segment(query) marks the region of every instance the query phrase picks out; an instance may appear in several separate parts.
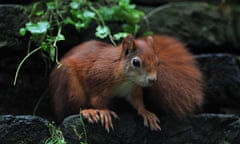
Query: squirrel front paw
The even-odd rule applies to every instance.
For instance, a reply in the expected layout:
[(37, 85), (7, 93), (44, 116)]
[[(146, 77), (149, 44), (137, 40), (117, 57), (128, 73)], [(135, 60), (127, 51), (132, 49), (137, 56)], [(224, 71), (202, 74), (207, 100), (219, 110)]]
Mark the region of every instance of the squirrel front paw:
[(100, 118), (96, 109), (83, 109), (85, 110), (81, 110), (80, 112), (85, 119), (90, 123), (97, 123), (98, 122)]
[(161, 122), (160, 121), (157, 116), (153, 113), (149, 111), (145, 110), (142, 110), (138, 112), (140, 116), (141, 115), (143, 117), (144, 121), (144, 126), (150, 128), (151, 130), (158, 131), (158, 130), (161, 131), (161, 128), (159, 124), (157, 124)]
[(83, 116), (89, 123), (95, 123), (99, 121), (100, 120), (102, 125), (107, 131), (108, 132), (109, 132), (111, 127), (111, 129), (115, 129), (113, 128), (112, 119), (112, 115), (113, 117), (118, 119), (118, 117), (116, 113), (107, 109), (84, 109), (86, 110), (81, 110), (81, 112), (80, 112)]

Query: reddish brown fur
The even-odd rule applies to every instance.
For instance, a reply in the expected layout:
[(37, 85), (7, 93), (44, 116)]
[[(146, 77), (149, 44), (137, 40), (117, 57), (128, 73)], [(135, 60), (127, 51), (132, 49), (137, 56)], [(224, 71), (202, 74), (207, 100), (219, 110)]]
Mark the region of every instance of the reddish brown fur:
[(185, 48), (183, 44), (174, 39), (170, 37), (164, 36), (159, 36), (155, 35), (153, 38), (153, 47), (159, 59), (160, 63), (158, 68), (157, 81), (151, 88), (145, 88), (145, 97), (149, 103), (150, 107), (155, 107), (155, 111), (162, 112), (175, 115), (179, 117), (182, 117), (193, 112), (196, 108), (200, 108), (202, 104), (203, 99), (202, 82), (202, 75), (197, 67), (196, 62), (193, 57)]
[[(138, 70), (142, 69), (148, 73), (156, 72), (157, 68), (157, 59), (153, 59), (152, 57), (156, 58), (152, 48), (148, 45), (141, 41), (136, 40), (135, 43), (133, 36), (128, 36), (116, 49), (111, 45), (96, 41), (92, 41), (86, 42), (74, 48), (63, 57), (61, 61), (61, 67), (54, 69), (50, 76), (50, 86), (52, 103), (54, 112), (58, 121), (62, 121), (63, 117), (72, 113), (79, 113), (80, 108), (87, 109), (85, 108), (107, 109), (108, 99), (114, 95), (121, 95), (122, 91), (121, 88), (126, 83), (131, 83), (132, 87), (131, 89), (125, 97), (132, 94), (133, 89), (139, 89), (140, 86), (133, 82), (131, 78), (136, 78), (140, 71)], [(131, 63), (132, 58), (136, 56), (136, 55), (142, 58), (143, 63), (144, 63), (142, 68), (132, 68)], [(145, 108), (142, 100), (137, 104), (134, 103), (135, 108), (141, 107)], [(130, 71), (137, 74), (129, 77), (127, 74), (130, 68)], [(138, 95), (139, 99), (143, 99), (142, 95)], [(133, 98), (131, 101), (135, 101)]]
[[(111, 65), (108, 63), (117, 63), (120, 56), (120, 50), (122, 49), (115, 48), (111, 45), (96, 41), (90, 41), (85, 43), (74, 48), (69, 52), (62, 58), (61, 63), (62, 64), (60, 68), (54, 68), (51, 74), (50, 79), (50, 86), (53, 110), (55, 114), (58, 121), (60, 121), (67, 115), (74, 113), (79, 113), (80, 108), (87, 108), (92, 106), (93, 104), (95, 108), (102, 108), (106, 107), (105, 101), (101, 99), (105, 97), (97, 97), (99, 93), (105, 93), (104, 96), (109, 96), (110, 90), (112, 85), (116, 83), (115, 79), (119, 79), (117, 75), (116, 76), (113, 70), (120, 66)], [(102, 79), (109, 79), (102, 84), (99, 78), (99, 74)], [(90, 95), (96, 95), (96, 97), (93, 96), (92, 100), (90, 100)], [(101, 55), (97, 55), (92, 53), (104, 53)], [(94, 66), (95, 71), (90, 71)], [(104, 90), (101, 85), (105, 86)], [(101, 57), (108, 57), (106, 59)]]
[[(114, 90), (118, 88), (126, 79), (124, 72), (124, 63), (130, 62), (130, 59), (123, 58), (124, 52), (126, 47), (131, 47), (131, 44), (126, 41), (115, 48), (111, 45), (96, 41), (88, 41), (76, 47), (66, 54), (61, 61), (62, 65), (59, 69), (55, 68), (52, 72), (50, 78), (50, 87), (53, 110), (58, 121), (60, 121), (67, 115), (75, 113), (79, 113), (80, 108), (86, 108), (107, 109), (107, 103)], [(159, 36), (155, 35), (151, 41), (147, 40), (147, 37), (135, 40), (133, 49), (129, 50), (133, 51), (132, 55), (137, 54), (143, 61), (143, 68), (146, 72), (151, 73), (157, 72), (157, 81), (151, 88), (144, 88), (145, 97), (147, 98), (151, 105), (155, 105), (155, 111), (160, 112), (174, 113), (176, 115), (180, 117), (193, 112), (195, 108), (200, 106), (202, 102), (201, 74), (196, 66), (195, 60), (192, 56), (184, 47), (181, 43), (172, 38), (164, 36)], [(139, 113), (151, 118), (155, 122), (153, 127), (157, 127), (157, 119), (145, 109), (142, 97), (142, 89), (139, 85), (135, 85), (133, 88), (137, 91), (133, 91), (130, 103), (136, 108)], [(140, 47), (136, 51), (134, 47), (135, 47)], [(160, 63), (157, 67), (158, 58)]]

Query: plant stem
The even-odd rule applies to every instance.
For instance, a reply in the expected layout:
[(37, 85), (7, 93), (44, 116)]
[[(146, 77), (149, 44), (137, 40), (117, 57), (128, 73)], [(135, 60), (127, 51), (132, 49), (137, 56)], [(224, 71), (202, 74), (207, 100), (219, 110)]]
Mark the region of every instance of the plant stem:
[[(80, 122), (83, 127), (84, 140), (85, 138), (84, 144), (87, 144), (87, 140), (88, 140), (87, 136), (86, 127), (83, 120), (82, 114), (81, 113), (80, 115)], [(81, 110), (80, 108), (80, 114), (81, 112)]]
[(42, 48), (40, 47), (37, 48), (27, 54), (22, 60), (19, 64), (16, 71), (13, 85), (15, 86), (16, 84), (17, 79), (20, 69), (25, 61), (27, 60), (27, 58)]
[(57, 37), (56, 37), (54, 42), (53, 45), (55, 49), (55, 60), (59, 68), (61, 65), (61, 64), (58, 59), (58, 48), (56, 44), (57, 42), (57, 38), (61, 33), (62, 27), (59, 27), (57, 35)]
[[(98, 10), (93, 7), (94, 6), (89, 6), (89, 8), (95, 12), (99, 18), (99, 19), (102, 24), (102, 26), (106, 26), (106, 25), (101, 15), (98, 11)], [(117, 46), (114, 40), (113, 41), (113, 37), (111, 33), (111, 31), (109, 35), (108, 35), (110, 40), (115, 47)]]

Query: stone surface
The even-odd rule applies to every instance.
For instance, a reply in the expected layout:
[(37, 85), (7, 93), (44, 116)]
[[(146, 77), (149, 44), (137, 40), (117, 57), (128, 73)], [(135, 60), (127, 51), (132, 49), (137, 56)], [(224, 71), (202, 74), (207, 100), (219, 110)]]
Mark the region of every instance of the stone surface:
[[(210, 114), (202, 114), (189, 117), (189, 118), (180, 120), (172, 117), (164, 116), (160, 116), (162, 131), (151, 131), (143, 126), (143, 119), (135, 113), (126, 113), (120, 115), (120, 120), (114, 120), (114, 130), (112, 130), (108, 133), (101, 125), (100, 123), (96, 124), (90, 124), (84, 121), (84, 125), (81, 121), (79, 115), (74, 115), (66, 118), (60, 127), (68, 144), (74, 144), (82, 142), (86, 142), (89, 144), (144, 144), (180, 144), (178, 143), (199, 144), (207, 143), (216, 144), (238, 144), (240, 141), (240, 118), (234, 115)], [(48, 121), (36, 116), (22, 116), (2, 115), (0, 118), (0, 144), (43, 144), (50, 136), (48, 126), (47, 128)]]
[(227, 110), (233, 110), (239, 114), (240, 114), (240, 105), (239, 107), (240, 99), (240, 75), (239, 60), (237, 56), (224, 53), (226, 54), (213, 54), (201, 55), (197, 56), (197, 59), (199, 63), (200, 68), (202, 71), (204, 75), (205, 82), (206, 82), (204, 86), (205, 94), (205, 110), (209, 112), (227, 112)]
[[(172, 2), (159, 7), (141, 6), (139, 8), (146, 12), (146, 16), (148, 20), (148, 25), (147, 21), (143, 20), (140, 33), (149, 30), (158, 33), (165, 34), (177, 37), (189, 46), (194, 53), (222, 52), (239, 53), (240, 51), (239, 46), (240, 30), (238, 26), (240, 23), (240, 7), (237, 5), (229, 5), (226, 3), (222, 5), (205, 3), (205, 2)], [(2, 32), (0, 35), (0, 48), (5, 46), (19, 50), (20, 45), (26, 45), (27, 41), (26, 37), (19, 37), (18, 30), (26, 22), (26, 18), (21, 7), (14, 5), (0, 5), (0, 17), (2, 20), (0, 23), (0, 31)], [(74, 30), (70, 28), (64, 29), (63, 33), (66, 35), (67, 41), (59, 44), (60, 52), (64, 52), (73, 46), (82, 41), (94, 38), (94, 34), (95, 26), (94, 25), (87, 31), (83, 31), (79, 34)], [(109, 25), (113, 31), (119, 29), (116, 23), (109, 23)]]
[(227, 143), (232, 144), (238, 144), (240, 141), (240, 136), (239, 138), (240, 133), (239, 130), (240, 124), (240, 120), (238, 116), (231, 115), (211, 114), (201, 114), (203, 115), (198, 115), (191, 118), (188, 121), (192, 127), (193, 128), (191, 132), (194, 132), (190, 135), (187, 136), (193, 139), (190, 143), (197, 143), (201, 144), (205, 143), (218, 144), (223, 144)]
[[(19, 37), (19, 29), (23, 26), (26, 21), (26, 16), (23, 11), (22, 7), (18, 5), (0, 5), (0, 43), (0, 101), (0, 114), (32, 114), (35, 106), (42, 95), (46, 94), (48, 84), (48, 71), (50, 66), (47, 61), (42, 58), (42, 53), (37, 53), (30, 56), (25, 62), (21, 68), (19, 72), (19, 76), (17, 80), (17, 84), (15, 87), (13, 84), (15, 74), (18, 66), (22, 59), (27, 55), (27, 51), (28, 37)], [(48, 112), (49, 106), (44, 102), (41, 107), (43, 108), (42, 112)], [(41, 112), (37, 111), (37, 114), (40, 114)]]
[[(179, 120), (175, 118), (171, 117), (164, 116), (160, 117), (162, 131), (160, 132), (151, 131), (143, 126), (143, 122), (140, 117), (133, 113), (128, 113), (126, 114), (120, 115), (120, 120), (114, 121), (114, 130), (108, 133), (102, 128), (100, 124), (91, 124), (85, 123), (86, 134), (88, 139), (87, 142), (90, 144), (150, 144), (177, 144), (181, 143), (198, 144), (208, 143), (215, 144), (222, 144), (226, 143), (237, 144), (240, 140), (240, 122), (239, 117), (232, 115), (210, 114), (203, 114), (190, 117), (184, 120)], [(62, 126), (62, 130), (68, 143), (73, 144), (81, 142), (86, 142), (86, 140), (84, 137), (84, 132), (78, 115), (77, 115), (66, 118)], [(82, 137), (76, 136), (81, 135)]]
[(22, 1), (16, 0), (10, 0), (12, 1), (6, 0), (0, 0), (0, 4), (27, 4), (38, 1), (36, 0), (20, 0)]
[(3, 115), (1, 116), (0, 117), (0, 143), (3, 144), (43, 144), (45, 140), (49, 137), (49, 134), (47, 124), (47, 120), (45, 120), (39, 117), (33, 116), (17, 116), (7, 115)]
[[(177, 2), (182, 2), (178, 0), (132, 0), (132, 2), (138, 5), (149, 6), (156, 6), (168, 3)], [(207, 2), (213, 4), (217, 4), (219, 5), (228, 3), (226, 4), (239, 4), (240, 2), (236, 0), (229, 0), (225, 1), (217, 0), (210, 0), (212, 1), (206, 0), (183, 0), (186, 2)]]
[[(27, 45), (26, 41), (28, 40), (25, 38), (21, 38), (19, 35), (19, 29), (25, 24), (26, 20), (26, 16), (23, 12), (23, 8), (21, 6), (15, 5), (0, 5), (0, 20), (1, 18), (0, 25), (0, 32), (1, 30), (0, 39), (0, 51), (4, 51), (2, 47), (8, 47), (8, 50), (5, 49), (6, 51), (15, 50), (18, 52), (21, 50), (20, 45), (21, 45), (25, 42)], [(12, 49), (9, 49), (10, 48)]]
[[(139, 35), (147, 31), (151, 31), (155, 33), (164, 34), (176, 37), (185, 43), (192, 52), (196, 54), (202, 53), (217, 52), (240, 53), (239, 45), (240, 35), (240, 30), (238, 26), (240, 23), (240, 7), (237, 5), (229, 5), (229, 3), (221, 4), (212, 4), (205, 2), (200, 1), (192, 2), (169, 2), (168, 0), (167, 4), (156, 6), (156, 4), (152, 6), (145, 5), (137, 7), (144, 11), (146, 15), (143, 19), (140, 29)], [(60, 44), (60, 46), (63, 53), (67, 51), (62, 49), (70, 48), (74, 45), (80, 42), (91, 39), (95, 39), (94, 32), (95, 34), (95, 25), (91, 25), (91, 26), (88, 30), (77, 33), (73, 29), (68, 27), (66, 31), (62, 31), (66, 35), (67, 41)], [(111, 29), (113, 33), (121, 29), (117, 23), (107, 23)], [(149, 1), (149, 3), (165, 3), (163, 0), (157, 0), (153, 2)]]
[(240, 30), (238, 26), (240, 22), (239, 15), (240, 10), (239, 6), (232, 5), (226, 5), (220, 6), (202, 2), (180, 2), (178, 3), (171, 3), (158, 7), (138, 7), (146, 12), (146, 21), (142, 23), (141, 31), (151, 30), (156, 33), (167, 34), (176, 37), (188, 45), (194, 53), (222, 52), (228, 52), (232, 53), (235, 52), (240, 53), (239, 45), (240, 47), (239, 38), (240, 34)]

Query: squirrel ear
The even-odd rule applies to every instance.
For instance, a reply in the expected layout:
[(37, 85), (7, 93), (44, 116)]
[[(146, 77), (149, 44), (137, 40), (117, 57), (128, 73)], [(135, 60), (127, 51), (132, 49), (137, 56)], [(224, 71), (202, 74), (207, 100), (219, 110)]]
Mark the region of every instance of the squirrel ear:
[(149, 46), (152, 46), (153, 45), (153, 41), (154, 41), (152, 36), (148, 36), (147, 38), (147, 42)]
[(128, 55), (130, 52), (135, 50), (134, 43), (134, 36), (131, 34), (129, 34), (123, 39), (122, 44), (122, 48), (124, 55)]

